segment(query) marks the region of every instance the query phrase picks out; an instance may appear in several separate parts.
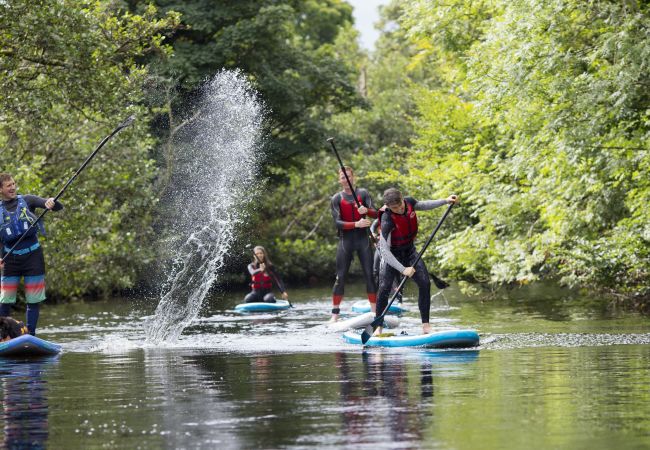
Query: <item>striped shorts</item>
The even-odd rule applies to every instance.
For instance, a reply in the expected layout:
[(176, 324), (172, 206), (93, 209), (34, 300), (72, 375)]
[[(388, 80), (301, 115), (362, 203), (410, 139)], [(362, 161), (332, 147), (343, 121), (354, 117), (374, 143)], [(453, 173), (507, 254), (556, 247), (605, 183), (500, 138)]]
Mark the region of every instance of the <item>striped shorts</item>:
[(1, 287), (0, 292), (0, 303), (15, 303), (17, 291), (21, 278), (24, 278), (25, 294), (27, 303), (39, 303), (46, 299), (45, 290), (45, 267), (43, 251), (40, 247), (34, 251), (24, 255), (16, 255), (10, 254), (5, 261), (5, 263), (0, 280)]

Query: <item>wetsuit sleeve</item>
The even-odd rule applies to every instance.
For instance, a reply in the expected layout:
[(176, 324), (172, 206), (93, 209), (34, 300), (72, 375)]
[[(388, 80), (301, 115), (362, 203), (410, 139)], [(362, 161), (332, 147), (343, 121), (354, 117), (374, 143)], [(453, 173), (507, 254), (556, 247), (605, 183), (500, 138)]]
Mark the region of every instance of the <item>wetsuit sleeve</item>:
[(422, 210), (431, 210), (447, 204), (447, 199), (440, 199), (438, 200), (432, 200), (418, 201), (414, 200), (413, 207), (415, 211)]
[(346, 222), (341, 219), (340, 210), (340, 194), (336, 193), (332, 198), (331, 203), (331, 211), (335, 224), (336, 228), (339, 230), (348, 230), (355, 229), (355, 222)]
[(266, 270), (275, 282), (277, 286), (281, 293), (287, 292), (286, 291), (285, 286), (282, 280), (275, 270), (271, 269)]
[(253, 275), (260, 272), (261, 270), (260, 268), (256, 268), (254, 264), (252, 263), (251, 262), (248, 266), (248, 271), (250, 275)]
[[(31, 212), (34, 212), (34, 208), (41, 208), (45, 209), (45, 203), (47, 199), (38, 196), (32, 195), (24, 195), (23, 198), (27, 204)], [(63, 209), (63, 205), (57, 200), (52, 210), (53, 211), (58, 211)]]
[(368, 210), (367, 215), (368, 216), (372, 218), (376, 218), (378, 217), (378, 213), (373, 204), (372, 199), (369, 193), (365, 188), (362, 192), (360, 196), (364, 204)]
[(394, 225), (387, 214), (382, 215), (381, 232), (379, 246), (379, 250), (384, 261), (392, 267), (402, 273), (405, 268), (395, 257), (390, 250), (391, 235)]

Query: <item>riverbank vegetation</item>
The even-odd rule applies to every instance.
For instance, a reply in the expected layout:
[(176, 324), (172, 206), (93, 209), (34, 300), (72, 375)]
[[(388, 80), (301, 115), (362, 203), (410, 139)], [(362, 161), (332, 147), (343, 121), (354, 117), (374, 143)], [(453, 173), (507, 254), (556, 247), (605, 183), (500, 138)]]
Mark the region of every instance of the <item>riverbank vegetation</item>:
[[(191, 110), (192, 101), (204, 79), (224, 67), (243, 69), (269, 109), (262, 174), (267, 181), (255, 198), (256, 206), (228, 265), (235, 274), (247, 261), (248, 230), (255, 230), (256, 243), (269, 246), (286, 278), (298, 283), (332, 278), (336, 238), (328, 201), (337, 188), (337, 165), (324, 139), (333, 135), (345, 162), (352, 165), (378, 204), (384, 189), (392, 185), (419, 199), (440, 198), (456, 192), (462, 198), (426, 259), (428, 266), (450, 279), (489, 289), (548, 280), (601, 292), (644, 308), (650, 297), (650, 75), (650, 5), (641, 1), (515, 0), (445, 1), (401, 0), (382, 8), (381, 37), (371, 55), (358, 47), (350, 7), (344, 1), (240, 1), (209, 8), (199, 1), (151, 1), (84, 2), (63, 0), (13, 1), (0, 3), (0, 144), (4, 151), (2, 170), (15, 173), (23, 193), (52, 194), (98, 141), (129, 113), (138, 113), (137, 126), (122, 135), (63, 199), (68, 209), (64, 221), (48, 215), (48, 290), (62, 298), (129, 288), (146, 279), (155, 260), (156, 214), (174, 168), (174, 147), (168, 144)], [(432, 229), (440, 214), (420, 213), (422, 230)]]

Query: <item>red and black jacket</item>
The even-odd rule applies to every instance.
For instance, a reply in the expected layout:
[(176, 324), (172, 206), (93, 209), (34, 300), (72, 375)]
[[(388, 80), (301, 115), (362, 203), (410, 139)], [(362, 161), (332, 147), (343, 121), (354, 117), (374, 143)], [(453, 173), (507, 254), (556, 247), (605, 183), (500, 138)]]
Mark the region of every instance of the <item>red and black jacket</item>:
[(412, 245), (418, 232), (418, 224), (417, 215), (414, 206), (418, 201), (410, 197), (404, 198), (405, 206), (405, 212), (402, 214), (395, 214), (388, 208), (384, 211), (380, 211), (380, 221), (381, 233), (387, 241), (390, 234), (391, 248), (403, 248)]

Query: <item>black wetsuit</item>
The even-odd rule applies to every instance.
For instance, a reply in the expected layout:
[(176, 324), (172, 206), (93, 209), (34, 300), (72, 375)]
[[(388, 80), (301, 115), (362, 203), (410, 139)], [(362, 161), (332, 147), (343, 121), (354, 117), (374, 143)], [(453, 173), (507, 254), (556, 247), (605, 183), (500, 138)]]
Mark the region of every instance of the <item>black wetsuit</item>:
[[(362, 218), (357, 209), (353, 196), (344, 192), (339, 192), (331, 198), (331, 211), (339, 236), (336, 259), (336, 279), (333, 289), (333, 313), (337, 315), (343, 298), (345, 281), (355, 251), (358, 256), (365, 281), (368, 298), (371, 303), (376, 303), (376, 286), (373, 274), (373, 251), (368, 238), (368, 230), (364, 228), (356, 228), (354, 223)], [(366, 189), (356, 189), (356, 193), (360, 203), (368, 209), (367, 216), (376, 217), (376, 212), (373, 208), (371, 197)]]
[[(387, 210), (381, 217), (380, 251), (382, 252), (382, 261), (380, 269), (380, 279), (376, 313), (377, 317), (381, 314), (387, 305), (395, 278), (400, 277), (405, 267), (412, 267), (417, 257), (417, 252), (413, 242), (400, 246), (391, 246), (391, 234), (395, 228), (391, 211)], [(414, 266), (415, 274), (411, 277), (418, 287), (418, 305), (421, 317), (423, 323), (429, 323), (430, 296), (431, 284), (428, 271), (422, 259)], [(429, 210), (446, 204), (446, 200), (424, 201), (419, 202), (409, 196), (403, 199), (412, 206), (414, 210)], [(406, 209), (403, 215), (407, 214)]]
[[(276, 301), (275, 297), (271, 289), (273, 282), (277, 285), (278, 288), (283, 294), (286, 290), (282, 280), (273, 269), (272, 267), (267, 267), (266, 272), (268, 282), (266, 288), (262, 285), (256, 286), (254, 281), (251, 285), (252, 291), (245, 296), (244, 302), (247, 303), (258, 302), (275, 303)], [(251, 276), (261, 273), (261, 270), (258, 263), (252, 263), (248, 265), (248, 270)]]

